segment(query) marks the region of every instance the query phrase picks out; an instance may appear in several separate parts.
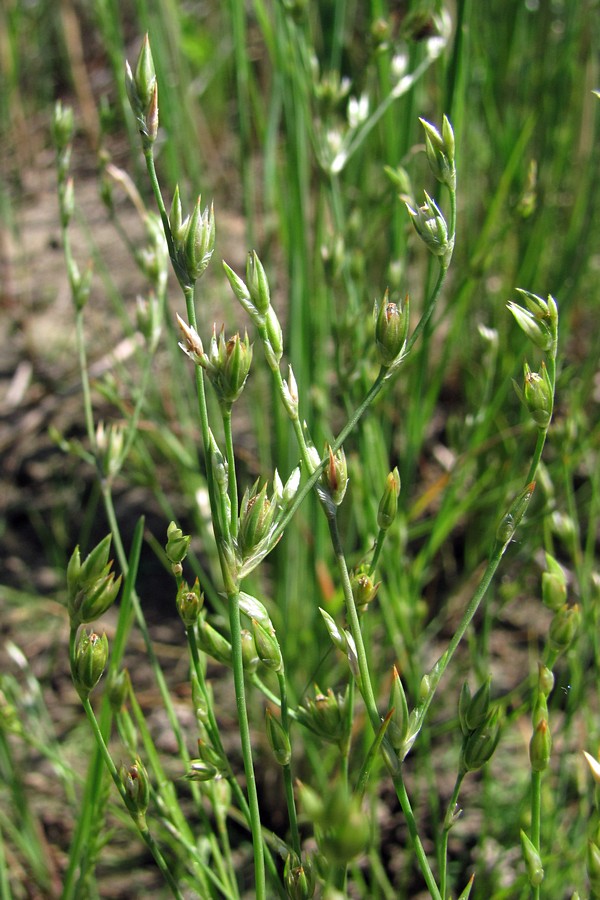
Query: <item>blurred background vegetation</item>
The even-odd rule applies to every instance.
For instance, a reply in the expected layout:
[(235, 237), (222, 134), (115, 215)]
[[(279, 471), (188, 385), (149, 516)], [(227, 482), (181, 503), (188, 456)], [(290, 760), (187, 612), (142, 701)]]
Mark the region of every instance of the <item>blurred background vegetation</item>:
[[(92, 470), (56, 444), (83, 438), (66, 284), (60, 251), (49, 121), (57, 98), (74, 105), (78, 130), (72, 162), (78, 210), (76, 247), (82, 269), (91, 258), (95, 272), (88, 324), (98, 417), (119, 420), (135, 402), (140, 348), (124, 346), (122, 362), (106, 362), (117, 340), (135, 339), (135, 295), (145, 289), (134, 258), (145, 234), (123, 187), (125, 171), (148, 206), (152, 203), (124, 85), (124, 59), (135, 60), (143, 33), (149, 32), (158, 74), (161, 130), (156, 160), (168, 205), (177, 182), (188, 206), (199, 192), (216, 206), (218, 245), (198, 311), (207, 339), (213, 324), (246, 328), (219, 270), (221, 256), (242, 273), (246, 250), (256, 248), (267, 270), (311, 432), (321, 443), (335, 435), (373, 378), (372, 307), (388, 287), (393, 297), (409, 293), (416, 316), (430, 287), (431, 265), (417, 242), (398, 194), (414, 202), (435, 191), (425, 160), (418, 115), (438, 124), (446, 112), (456, 134), (459, 187), (457, 242), (450, 276), (434, 323), (392, 389), (346, 447), (352, 483), (344, 527), (350, 562), (359, 563), (375, 536), (377, 505), (387, 471), (398, 464), (403, 484), (400, 518), (382, 556), (381, 611), (365, 624), (381, 674), (398, 660), (413, 696), (490, 547), (499, 514), (522, 481), (535, 436), (512, 388), (531, 349), (504, 308), (517, 286), (558, 299), (561, 321), (557, 406), (543, 474), (522, 539), (511, 551), (511, 569), (492, 595), (455, 678), (491, 672), (516, 722), (544, 618), (516, 615), (536, 594), (543, 548), (557, 553), (584, 612), (585, 631), (556, 701), (570, 738), (598, 743), (596, 682), (598, 670), (596, 554), (598, 537), (599, 272), (598, 89), (599, 4), (596, 0), (456, 1), (265, 0), (198, 2), (5, 0), (0, 9), (0, 213), (2, 232), (0, 449), (4, 455), (0, 507), (3, 571), (0, 597), (8, 637), (27, 648), (40, 625), (57, 639), (28, 652), (42, 685), (51, 685), (64, 624), (61, 607), (65, 563), (76, 542), (85, 547), (107, 531)], [(152, 548), (161, 545), (171, 516), (195, 535), (197, 570), (213, 594), (215, 622), (220, 622), (216, 560), (208, 538), (189, 373), (175, 351), (174, 315), (182, 304), (172, 284), (164, 350), (124, 476), (116, 486), (120, 512), (130, 532), (140, 511), (147, 515), (146, 605), (158, 628), (173, 607), (170, 582)], [(312, 680), (334, 685), (341, 675), (316, 609), (341, 610), (323, 523), (309, 501), (254, 586), (271, 600), (297, 700)], [(271, 478), (274, 465), (287, 477), (298, 452), (264, 374), (257, 370), (239, 404), (238, 453), (244, 479)], [(555, 799), (546, 826), (552, 841), (582, 861), (588, 805), (575, 762), (557, 774)], [(481, 852), (475, 897), (518, 896), (513, 880), (503, 894), (502, 861), (515, 841), (506, 806), (490, 783), (483, 807), (501, 811), (485, 828), (499, 864), (489, 867)], [(578, 883), (563, 855), (548, 866), (549, 896), (566, 896)], [(559, 823), (560, 799), (577, 809), (567, 823)], [(348, 102), (369, 101), (365, 119)], [(403, 78), (418, 70), (420, 77), (398, 89)], [(440, 717), (454, 715), (455, 694)]]

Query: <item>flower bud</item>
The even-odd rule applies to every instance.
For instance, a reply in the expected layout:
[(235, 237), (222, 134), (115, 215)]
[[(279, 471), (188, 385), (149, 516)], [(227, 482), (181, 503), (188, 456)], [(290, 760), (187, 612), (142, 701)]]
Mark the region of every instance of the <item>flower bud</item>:
[(528, 309), (538, 321), (545, 321), (556, 327), (558, 321), (558, 308), (556, 302), (550, 294), (546, 301), (537, 295), (517, 287), (517, 291), (525, 301)]
[(338, 626), (330, 614), (321, 608), (318, 609), (322, 617), (330, 638), (335, 647), (342, 652), (346, 654), (347, 644), (345, 633)]
[(63, 229), (66, 229), (70, 222), (74, 211), (74, 185), (73, 178), (69, 176), (64, 185), (64, 189), (61, 190), (59, 195), (60, 209), (61, 225)]
[(490, 699), (491, 677), (490, 675), (473, 696), (466, 711), (465, 718), (465, 722), (468, 732), (476, 731), (484, 722), (488, 715), (490, 707)]
[(531, 482), (524, 490), (519, 493), (498, 525), (496, 533), (496, 541), (505, 547), (508, 545), (525, 513), (528, 506), (535, 487), (535, 482)]
[(106, 692), (109, 702), (114, 713), (120, 712), (125, 705), (131, 688), (131, 682), (128, 669), (124, 668), (117, 672), (113, 672), (109, 677), (106, 688)]
[(547, 302), (535, 295), (521, 289), (517, 289), (526, 302), (527, 309), (511, 301), (507, 305), (522, 330), (533, 343), (545, 352), (549, 351), (555, 344), (557, 339), (558, 319), (558, 308), (553, 298), (549, 296)]
[(105, 574), (110, 550), (111, 536), (107, 535), (88, 555), (82, 565), (81, 560), (79, 546), (76, 547), (71, 556), (67, 568), (67, 585), (70, 603), (80, 590), (92, 584)]
[(389, 367), (401, 353), (405, 345), (409, 324), (409, 299), (407, 294), (404, 303), (400, 306), (394, 302), (388, 302), (388, 291), (385, 295), (379, 307), (375, 307), (376, 316), (375, 339), (378, 360), (383, 367)]
[(315, 888), (315, 879), (313, 866), (307, 857), (303, 863), (295, 853), (291, 852), (287, 856), (284, 868), (284, 881), (287, 897), (291, 900), (309, 900), (313, 897)]
[(431, 678), (427, 673), (422, 676), (419, 686), (419, 693), (418, 695), (419, 703), (424, 703), (428, 701), (431, 694)]
[(462, 771), (466, 772), (478, 770), (489, 761), (497, 746), (500, 736), (500, 711), (497, 707), (492, 710), (481, 724), (465, 738), (461, 751), (460, 767)]
[(246, 382), (249, 372), (252, 359), (252, 349), (246, 332), (243, 342), (237, 333), (225, 343), (225, 355), (222, 374), (223, 396), (226, 401), (233, 402), (240, 396)]
[(282, 672), (284, 667), (281, 651), (274, 629), (265, 627), (255, 619), (252, 619), (252, 631), (258, 656), (262, 663), (271, 670), (277, 672)]
[(393, 471), (389, 473), (387, 477), (384, 491), (379, 504), (377, 519), (378, 527), (383, 530), (388, 530), (397, 515), (398, 499), (401, 487), (399, 472), (396, 466)]
[(266, 483), (258, 493), (258, 480), (251, 488), (246, 490), (242, 498), (240, 509), (238, 537), (238, 544), (242, 558), (248, 557), (261, 541), (268, 537), (277, 511), (277, 505), (268, 498)]
[(547, 667), (540, 662), (538, 664), (538, 689), (547, 699), (554, 687), (554, 673)]
[(471, 692), (468, 682), (464, 681), (459, 697), (458, 710), (459, 723), (463, 736), (469, 735), (469, 728), (466, 720), (467, 712), (471, 702)]
[(344, 450), (340, 447), (334, 454), (332, 448), (328, 447), (329, 459), (323, 470), (321, 478), (321, 483), (328, 493), (335, 505), (338, 506), (342, 503), (347, 489), (349, 478), (348, 480), (347, 464)]
[(251, 300), (260, 315), (266, 315), (271, 304), (268, 280), (263, 266), (256, 252), (252, 251), (248, 255), (246, 269), (246, 280)]
[(55, 104), (52, 123), (52, 135), (56, 149), (60, 152), (65, 150), (72, 140), (74, 132), (74, 115), (72, 107), (64, 105), (59, 101)]
[(158, 134), (159, 117), (158, 112), (158, 84), (155, 82), (150, 100), (146, 112), (146, 135), (149, 142), (154, 142)]
[(370, 603), (375, 599), (382, 582), (375, 583), (372, 577), (364, 570), (360, 569), (352, 573), (350, 581), (353, 595), (357, 609), (361, 613), (365, 611)]
[(535, 847), (522, 829), (520, 833), (522, 851), (529, 881), (533, 887), (538, 887), (542, 883), (544, 876), (544, 872), (539, 854)]
[(172, 521), (169, 525), (167, 531), (167, 542), (165, 546), (165, 550), (167, 557), (172, 564), (180, 564), (186, 558), (191, 539), (191, 535), (184, 535), (181, 529)]
[(106, 425), (100, 420), (96, 430), (96, 447), (102, 474), (111, 481), (119, 472), (124, 461), (125, 443), (125, 433), (124, 426), (118, 423)]
[(341, 693), (336, 694), (329, 688), (325, 696), (315, 684), (315, 697), (306, 699), (303, 706), (299, 706), (297, 710), (299, 722), (317, 735), (323, 740), (337, 744), (341, 747), (346, 745), (348, 738), (348, 731), (350, 723), (348, 715), (349, 709), (349, 698), (348, 687)]
[(148, 35), (146, 35), (139, 54), (134, 73), (132, 73), (130, 65), (126, 61), (125, 72), (125, 85), (131, 107), (134, 114), (145, 150), (153, 143), (156, 138), (158, 129), (158, 89), (155, 70)]
[[(79, 582), (78, 588), (74, 594), (69, 593), (68, 609), (72, 627), (76, 628), (81, 624), (88, 624), (100, 618), (113, 604), (118, 594), (121, 585), (122, 575), (115, 578), (114, 573), (110, 571), (112, 567), (112, 560), (105, 565), (96, 579), (85, 579)], [(78, 547), (75, 552), (78, 554)]]
[(567, 597), (567, 586), (565, 573), (557, 561), (547, 552), (546, 557), (547, 571), (542, 573), (542, 599), (545, 606), (556, 612), (565, 604)]
[(218, 772), (222, 773), (227, 767), (227, 763), (221, 752), (216, 749), (210, 744), (204, 740), (198, 739), (197, 743), (198, 747), (198, 755), (199, 759), (195, 762), (201, 761), (208, 765), (213, 766)]
[(219, 777), (219, 769), (210, 763), (200, 759), (190, 760), (188, 771), (185, 776), (188, 781), (203, 782), (209, 782)]
[(298, 419), (299, 399), (297, 382), (290, 364), (288, 371), (288, 380), (283, 380), (282, 387), (282, 399), (289, 416), (294, 421)]
[(100, 636), (93, 632), (88, 635), (84, 628), (78, 635), (75, 648), (75, 654), (72, 666), (72, 676), (77, 692), (82, 699), (86, 699), (98, 683), (104, 671), (108, 658), (109, 649), (106, 634)]
[(524, 380), (523, 397), (525, 404), (537, 426), (542, 429), (546, 429), (549, 425), (552, 416), (553, 402), (552, 386), (543, 360), (541, 365), (542, 375), (531, 371), (526, 362), (524, 368)]
[(442, 213), (435, 201), (425, 191), (425, 203), (415, 210), (408, 203), (406, 206), (416, 231), (432, 254), (441, 258), (442, 264), (445, 268), (449, 265), (453, 250), (453, 239), (449, 236), (446, 222)]
[(215, 241), (215, 229), (214, 208), (205, 208), (204, 212), (201, 211), (201, 198), (198, 197), (194, 210), (188, 222), (183, 239), (183, 258), (189, 284), (194, 284), (203, 273), (208, 265), (213, 254)]
[(186, 628), (192, 627), (197, 621), (201, 610), (204, 604), (204, 595), (200, 590), (198, 578), (197, 577), (191, 590), (186, 581), (182, 581), (178, 589), (176, 599), (177, 610)]
[(455, 145), (453, 130), (448, 119), (444, 115), (442, 130), (442, 134), (430, 123), (423, 119), (419, 119), (425, 131), (426, 152), (430, 167), (437, 180), (446, 185), (452, 192), (456, 187), (456, 172), (454, 163)]
[(251, 631), (243, 629), (241, 633), (242, 655), (244, 670), (249, 674), (254, 674), (258, 667), (260, 661), (256, 651), (254, 637)]
[(564, 604), (556, 613), (550, 624), (548, 646), (553, 650), (559, 653), (566, 651), (572, 643), (578, 631), (580, 622), (580, 610), (578, 604), (571, 606)]
[(122, 766), (120, 770), (120, 777), (125, 793), (125, 802), (132, 817), (141, 827), (148, 807), (150, 792), (148, 774), (140, 759), (138, 757), (134, 763), (128, 767)]
[(266, 713), (266, 732), (268, 741), (276, 760), (279, 765), (284, 766), (289, 765), (291, 758), (291, 748), (289, 736), (284, 729), (280, 721), (272, 714), (271, 710), (267, 708)]
[(550, 759), (552, 747), (552, 739), (547, 719), (541, 718), (538, 723), (533, 732), (529, 747), (529, 752), (531, 768), (533, 772), (543, 772), (547, 767)]
[(151, 101), (156, 81), (156, 74), (148, 34), (146, 34), (142, 43), (135, 69), (134, 78), (134, 82), (138, 98), (143, 108), (146, 109)]
[(205, 653), (220, 662), (230, 666), (232, 658), (232, 651), (230, 642), (225, 638), (204, 619), (201, 617), (198, 622), (198, 632), (197, 637), (199, 646)]
[(180, 245), (184, 237), (187, 224), (183, 222), (183, 216), (179, 185), (177, 184), (174, 192), (169, 215), (169, 223), (173, 240), (176, 245)]
[(269, 306), (266, 315), (266, 340), (264, 340), (264, 348), (267, 361), (271, 369), (275, 369), (278, 365), (281, 359), (283, 352), (283, 334), (281, 326), (273, 307)]
[(394, 749), (398, 751), (402, 749), (408, 732), (408, 726), (409, 712), (405, 692), (398, 672), (395, 666), (393, 668), (393, 677), (389, 703), (389, 708), (393, 710), (392, 717), (388, 726), (387, 734)]

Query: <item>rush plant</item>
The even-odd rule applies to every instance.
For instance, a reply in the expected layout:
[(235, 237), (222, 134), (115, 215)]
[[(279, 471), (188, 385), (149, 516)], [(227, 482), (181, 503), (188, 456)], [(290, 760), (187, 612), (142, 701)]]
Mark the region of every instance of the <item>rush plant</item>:
[[(128, 63), (112, 4), (97, 4), (99, 27), (114, 70), (122, 127), (132, 143), (134, 179), (111, 160), (106, 108), (99, 121), (101, 198), (108, 217), (146, 287), (135, 307), (117, 297), (115, 317), (132, 348), (131, 361), (98, 378), (91, 362), (96, 279), (74, 250), (78, 215), (76, 117), (67, 103), (56, 104), (53, 121), (61, 234), (75, 325), (85, 428), (69, 439), (54, 430), (55, 443), (95, 473), (106, 537), (72, 539), (64, 579), (69, 671), (92, 751), (75, 778), (58, 744), (25, 727), (16, 680), (2, 679), (2, 734), (28, 741), (58, 772), (74, 816), (60, 878), (62, 900), (101, 894), (97, 874), (115, 831), (146, 851), (165, 896), (213, 898), (409, 898), (425, 891), (432, 899), (577, 896), (600, 891), (598, 808), (576, 736), (586, 729), (586, 758), (593, 781), (600, 782), (592, 702), (578, 719), (586, 688), (585, 670), (600, 666), (593, 535), (599, 513), (595, 474), (584, 514), (578, 506), (581, 471), (594, 469), (597, 430), (568, 404), (585, 379), (566, 378), (563, 335), (570, 322), (568, 300), (527, 289), (561, 274), (538, 259), (536, 165), (522, 160), (534, 127), (527, 117), (508, 118), (502, 170), (477, 175), (482, 124), (467, 108), (468, 51), (476, 56), (475, 12), (458, 1), (453, 32), (444, 4), (416, 4), (397, 20), (372, 3), (368, 41), (348, 42), (350, 5), (338, 0), (329, 13), (295, 2), (241, 4), (232, 0), (213, 13), (230, 34), (227, 79), (236, 96), (235, 153), (229, 156), (247, 243), (218, 258), (228, 220), (219, 202), (205, 201), (210, 183), (210, 141), (198, 140), (194, 79), (184, 80), (200, 34), (182, 10), (176, 19), (186, 56), (168, 57), (174, 18), (141, 2), (138, 13), (150, 31)], [(35, 853), (0, 812), (0, 891), (12, 889), (2, 838), (34, 867)], [(166, 667), (148, 615), (158, 600), (162, 621), (175, 620), (177, 674)], [(480, 70), (472, 82), (485, 99), (486, 125), (502, 141), (494, 91)], [(143, 491), (154, 514), (128, 521), (119, 500), (133, 487)], [(129, 656), (140, 646), (153, 683), (150, 702)], [(122, 225), (123, 193), (137, 211), (142, 238)], [(529, 3), (514, 19), (513, 45), (523, 52)], [(511, 74), (516, 61), (494, 44), (496, 66)], [(565, 237), (577, 277), (576, 259), (575, 222)], [(30, 687), (34, 681), (16, 647), (11, 652)], [(1, 739), (0, 763), (9, 771), (9, 743)], [(250, 58), (247, 44), (259, 35), (261, 52)], [(517, 634), (508, 612), (524, 608)], [(36, 870), (36, 882), (47, 892), (52, 879)], [(584, 191), (575, 205), (582, 220)]]

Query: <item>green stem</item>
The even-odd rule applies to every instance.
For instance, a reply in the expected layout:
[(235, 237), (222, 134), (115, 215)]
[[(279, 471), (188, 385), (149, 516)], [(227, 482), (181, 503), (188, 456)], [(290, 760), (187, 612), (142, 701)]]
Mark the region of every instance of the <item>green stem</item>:
[(80, 373), (82, 386), (84, 415), (86, 426), (86, 431), (92, 452), (94, 451), (96, 441), (91, 393), (87, 363), (87, 356), (85, 346), (85, 340), (83, 328), (83, 310), (78, 310), (76, 314), (76, 340), (78, 351)]
[[(353, 595), (345, 558), (341, 544), (335, 508), (330, 509), (322, 502), (327, 519), (342, 585), (350, 628), (356, 649), (358, 674), (356, 678), (374, 733), (377, 734), (381, 726), (381, 718), (378, 711), (371, 681), (367, 658), (358, 615)], [(442, 900), (428, 860), (419, 836), (416, 822), (395, 752), (384, 737), (384, 758), (393, 780), (397, 795), (404, 813), (415, 854), (433, 900)]]
[[(289, 763), (283, 766), (283, 770), (284, 786), (289, 819), (292, 843), (292, 848), (300, 860), (301, 857), (301, 846), (294, 795), (291, 767)], [(290, 734), (290, 720), (288, 708), (287, 691), (284, 672), (278, 673), (278, 679), (281, 702), (281, 724), (289, 740)]]
[(373, 555), (369, 568), (369, 574), (372, 575), (375, 571), (383, 546), (387, 532), (387, 529), (380, 528), (377, 538)]
[(466, 773), (459, 772), (456, 779), (454, 789), (448, 805), (444, 821), (439, 857), (440, 873), (440, 892), (442, 900), (446, 900), (447, 882), (447, 856), (449, 833), (453, 823), (454, 815), (458, 800), (459, 791)]
[(246, 704), (242, 650), (239, 590), (228, 592), (230, 633), (232, 652), (232, 659), (238, 719), (244, 768), (246, 777), (250, 822), (253, 844), (255, 875), (255, 900), (266, 900), (264, 851), (257, 791), (253, 762), (251, 738)]
[(242, 178), (243, 208), (245, 213), (248, 244), (253, 245), (254, 188), (251, 119), (252, 112), (250, 90), (250, 65), (247, 45), (245, 4), (235, 0), (230, 0), (229, 5), (233, 37), (237, 99), (237, 109), (239, 120), (239, 151), (240, 169)]
[(238, 519), (238, 494), (236, 470), (235, 457), (232, 428), (232, 404), (228, 404), (222, 407), (222, 415), (224, 430), (227, 463), (228, 465), (228, 485), (231, 508), (230, 522), (229, 524), (231, 535), (234, 539), (237, 535)]
[[(168, 786), (168, 779), (147, 726), (145, 718), (132, 686), (129, 692), (129, 700), (138, 730), (141, 736), (148, 764), (158, 785)], [(162, 810), (172, 825), (178, 840), (184, 846), (194, 846), (195, 841), (193, 832), (184, 815), (178, 802), (174, 791), (166, 789), (160, 793), (164, 806)], [(201, 858), (200, 854), (196, 848), (193, 853), (188, 855), (190, 866), (194, 866), (195, 877), (199, 880), (198, 888), (208, 893), (207, 877), (214, 883), (217, 877)], [(208, 834), (215, 867), (219, 868), (223, 884), (227, 882), (227, 877), (218, 848), (210, 829), (208, 818), (201, 804), (197, 804), (202, 824)], [(133, 721), (128, 731), (124, 727), (128, 715), (122, 712), (117, 715), (117, 722), (122, 732), (123, 743), (127, 746), (125, 739), (133, 727)], [(135, 747), (128, 747), (129, 751), (137, 756)]]
[[(120, 777), (106, 744), (94, 713), (88, 698), (82, 698), (82, 703), (87, 717), (106, 766), (125, 805), (129, 811), (129, 799), (122, 783)], [(183, 896), (178, 887), (157, 844), (150, 833), (145, 820), (145, 816), (139, 816), (132, 814), (132, 818), (138, 829), (141, 837), (145, 842), (174, 897), (178, 900), (183, 900)]]
[(411, 730), (413, 741), (419, 732), (438, 685), (445, 671), (473, 618), (496, 572), (506, 548), (507, 544), (502, 545), (497, 542), (482, 578), (465, 611), (448, 647), (429, 672), (429, 690), (426, 698), (420, 706), (415, 709), (415, 717), (414, 726)]
[[(187, 628), (187, 634), (193, 668), (197, 678), (200, 689), (206, 701), (207, 719), (205, 726), (212, 744), (228, 765), (227, 756), (222, 743), (217, 723), (214, 714), (214, 710), (207, 687), (200, 659), (194, 627)], [(245, 819), (247, 825), (251, 830), (251, 815), (248, 802), (232, 771), (229, 770), (226, 776), (240, 810)], [(274, 884), (279, 884), (279, 876), (266, 841), (264, 829), (263, 830), (263, 839), (265, 843), (266, 862)], [(280, 699), (272, 694), (268, 698), (279, 706)], [(262, 690), (260, 679), (253, 679)], [(235, 867), (232, 862), (231, 872), (235, 871)]]
[[(538, 854), (541, 856), (540, 849), (541, 825), (541, 781), (542, 773), (532, 771), (531, 780), (531, 840)], [(533, 900), (539, 900), (540, 896), (540, 886), (536, 885), (532, 887), (532, 896)]]

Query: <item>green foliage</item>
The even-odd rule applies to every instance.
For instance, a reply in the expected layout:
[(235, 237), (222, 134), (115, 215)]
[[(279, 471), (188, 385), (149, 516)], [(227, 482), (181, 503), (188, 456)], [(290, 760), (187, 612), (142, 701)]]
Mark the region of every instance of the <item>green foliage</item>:
[[(6, 848), (41, 892), (51, 883), (12, 745), (28, 743), (55, 765), (75, 825), (61, 879), (63, 899), (102, 890), (97, 864), (110, 849), (107, 821), (125, 823), (145, 842), (172, 896), (313, 896), (313, 890), (367, 897), (410, 897), (426, 887), (433, 898), (561, 897), (596, 889), (598, 833), (580, 751), (598, 747), (596, 675), (600, 666), (596, 548), (600, 496), (593, 340), (599, 195), (594, 165), (598, 111), (591, 78), (598, 3), (457, 2), (452, 15), (443, 2), (415, 3), (392, 14), (381, 4), (270, 2), (207, 4), (200, 10), (174, 2), (126, 7), (97, 0), (94, 34), (112, 76), (112, 116), (97, 113), (101, 195), (115, 231), (147, 285), (137, 316), (116, 289), (110, 296), (124, 335), (136, 337), (131, 363), (94, 382), (85, 325), (96, 298), (90, 266), (82, 276), (71, 237), (77, 220), (77, 153), (68, 103), (56, 107), (59, 209), (83, 390), (83, 438), (56, 441), (95, 472), (120, 575), (112, 574), (107, 538), (95, 548), (71, 535), (67, 545), (71, 670), (96, 743), (88, 768), (71, 779), (63, 746), (36, 738), (36, 720), (47, 712), (23, 705), (24, 665), (1, 683), (0, 757), (9, 812), (0, 813), (0, 883), (19, 895)], [(144, 599), (153, 588), (146, 568), (155, 562), (165, 571), (162, 608), (178, 615), (192, 715), (183, 718), (150, 636)], [(142, 639), (174, 750), (166, 754), (140, 704), (138, 675), (123, 668), (135, 635)], [(129, 531), (115, 499), (137, 485), (161, 521)], [(244, 225), (246, 236), (222, 271), (215, 263), (227, 241), (227, 206)], [(120, 589), (118, 619), (109, 639), (77, 629), (105, 613)], [(2, 111), (5, 129), (29, 83), (13, 66)], [(132, 238), (120, 222), (122, 188), (137, 207), (145, 239)], [(35, 6), (7, 15), (9, 47), (20, 47)], [(115, 140), (107, 123), (129, 136), (129, 177), (111, 163)], [(80, 103), (82, 94), (65, 33), (64, 68)], [(48, 76), (38, 58), (42, 101), (48, 103)], [(109, 688), (96, 710), (90, 704), (106, 680)], [(199, 191), (215, 200), (202, 212)]]

